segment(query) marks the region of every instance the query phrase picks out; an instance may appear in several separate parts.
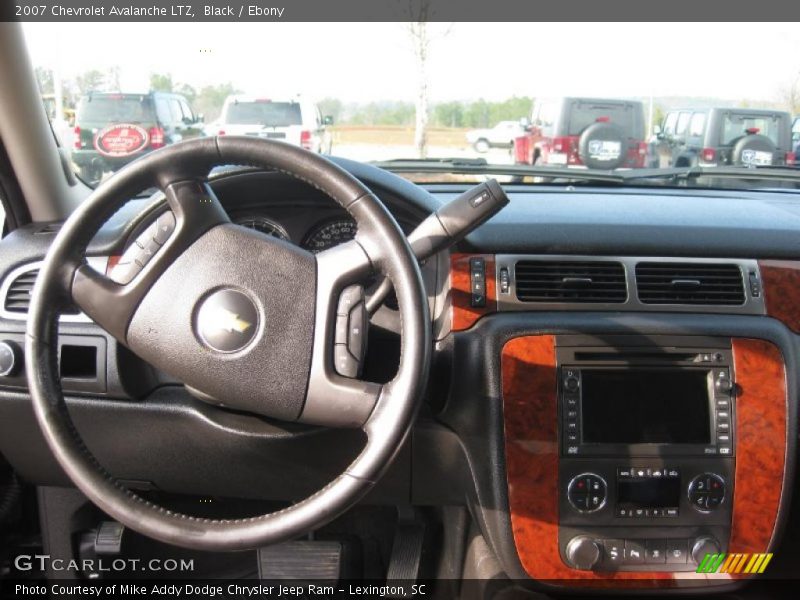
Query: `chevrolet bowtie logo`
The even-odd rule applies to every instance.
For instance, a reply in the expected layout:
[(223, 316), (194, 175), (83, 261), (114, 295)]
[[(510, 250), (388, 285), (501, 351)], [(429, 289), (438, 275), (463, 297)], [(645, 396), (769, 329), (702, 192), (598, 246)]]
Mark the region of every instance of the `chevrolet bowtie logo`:
[(207, 346), (220, 352), (236, 352), (243, 349), (257, 337), (260, 319), (258, 309), (253, 301), (245, 293), (229, 288), (225, 288), (212, 293), (202, 301), (198, 309), (197, 320), (195, 324), (197, 337)]
[(226, 331), (231, 333), (236, 332), (243, 334), (246, 330), (252, 326), (252, 323), (240, 318), (239, 315), (223, 307), (219, 307), (209, 315), (207, 325), (211, 328)]

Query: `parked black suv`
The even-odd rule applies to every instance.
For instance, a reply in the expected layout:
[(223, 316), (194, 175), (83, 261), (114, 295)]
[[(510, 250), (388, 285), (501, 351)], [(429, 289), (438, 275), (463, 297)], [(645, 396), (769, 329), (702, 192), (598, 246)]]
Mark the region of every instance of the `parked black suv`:
[(654, 167), (716, 166), (720, 165), (743, 166), (794, 165), (795, 157), (792, 142), (792, 120), (788, 112), (737, 108), (711, 108), (674, 110), (667, 113), (661, 126), (656, 129), (656, 141), (650, 163)]
[(202, 117), (195, 114), (184, 96), (170, 93), (151, 92), (144, 94), (118, 93), (91, 93), (81, 98), (78, 104), (75, 124), (72, 157), (78, 175), (89, 184), (99, 182), (105, 173), (116, 170), (147, 152), (181, 140), (202, 135)]

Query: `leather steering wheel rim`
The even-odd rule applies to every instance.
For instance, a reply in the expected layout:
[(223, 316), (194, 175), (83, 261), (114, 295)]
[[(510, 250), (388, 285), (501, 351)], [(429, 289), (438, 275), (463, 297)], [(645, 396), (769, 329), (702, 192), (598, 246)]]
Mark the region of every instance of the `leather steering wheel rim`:
[[(418, 264), (399, 226), (374, 194), (354, 177), (325, 158), (281, 142), (231, 136), (186, 141), (153, 152), (123, 168), (96, 189), (65, 222), (46, 255), (32, 294), (25, 345), (27, 376), (35, 415), (52, 453), (73, 483), (104, 512), (141, 534), (171, 544), (201, 550), (243, 550), (284, 541), (322, 526), (353, 506), (381, 476), (403, 444), (412, 425), (428, 375), (431, 342), (427, 301)], [(244, 234), (230, 224), (205, 182), (210, 168), (234, 163), (284, 172), (321, 190), (354, 216), (359, 232), (355, 241), (316, 259), (314, 342), (306, 400), (307, 422), (345, 426), (360, 426), (366, 434), (366, 446), (344, 472), (315, 494), (281, 511), (243, 519), (207, 519), (171, 512), (131, 492), (110, 475), (88, 450), (70, 417), (58, 377), (58, 314), (71, 301), (125, 344), (151, 291), (171, 273), (170, 267), (202, 241), (220, 232), (235, 238)], [(376, 387), (340, 380), (331, 371), (328, 341), (332, 298), (324, 296), (338, 292), (350, 277), (362, 277), (366, 267), (393, 280), (401, 318), (401, 357), (397, 375), (390, 383)], [(101, 226), (128, 198), (155, 184), (164, 191), (178, 221), (173, 238), (161, 250), (162, 259), (144, 268), (140, 283), (122, 286), (91, 270), (85, 263), (85, 248)], [(331, 274), (339, 263), (356, 260), (361, 266), (340, 276)], [(375, 396), (373, 405), (356, 406), (365, 389)], [(130, 314), (114, 313), (114, 304), (128, 306)], [(277, 242), (250, 238), (247, 243), (272, 244)], [(195, 194), (210, 205), (198, 209)], [(335, 408), (328, 411), (325, 402), (331, 402)], [(196, 213), (214, 216), (198, 219)], [(320, 384), (327, 376), (333, 383)]]

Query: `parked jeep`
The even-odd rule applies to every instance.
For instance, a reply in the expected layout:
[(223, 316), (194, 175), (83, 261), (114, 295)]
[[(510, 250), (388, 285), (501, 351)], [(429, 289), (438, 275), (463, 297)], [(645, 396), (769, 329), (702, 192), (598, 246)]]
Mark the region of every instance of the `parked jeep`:
[(644, 109), (641, 101), (573, 97), (539, 101), (534, 104), (531, 121), (525, 134), (514, 140), (514, 157), (517, 164), (575, 167), (582, 166), (599, 169), (632, 168), (643, 167), (647, 152), (647, 145), (645, 141)]
[(736, 108), (674, 109), (666, 114), (663, 123), (656, 131), (655, 155), (652, 162), (653, 167), (728, 166), (771, 166), (793, 165), (796, 159), (792, 141), (792, 121), (789, 113), (780, 111)]
[(118, 93), (91, 93), (81, 98), (78, 103), (74, 131), (72, 157), (78, 176), (88, 183), (97, 183), (106, 172), (115, 171), (142, 155), (161, 147), (186, 139), (202, 135), (202, 117), (195, 114), (184, 96), (170, 93), (151, 92), (144, 94)]

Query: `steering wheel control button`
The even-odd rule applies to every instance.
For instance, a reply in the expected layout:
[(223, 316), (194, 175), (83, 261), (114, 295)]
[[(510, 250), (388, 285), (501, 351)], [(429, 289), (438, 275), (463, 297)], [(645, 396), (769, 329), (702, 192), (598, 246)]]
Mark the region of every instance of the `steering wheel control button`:
[(214, 292), (201, 301), (198, 307), (195, 326), (197, 337), (208, 347), (218, 352), (229, 353), (241, 351), (253, 341), (259, 328), (259, 312), (254, 302), (243, 293), (232, 289), (223, 289)]
[(725, 494), (725, 480), (720, 476), (713, 473), (705, 473), (695, 477), (690, 483), (688, 489), (688, 499), (692, 506), (698, 511), (706, 513), (713, 511), (723, 502)]
[(334, 364), (336, 372), (345, 377), (354, 378), (360, 375), (363, 361), (366, 350), (368, 321), (363, 285), (353, 285), (344, 289), (340, 296), (337, 308), (334, 341)]
[(334, 362), (337, 373), (345, 377), (354, 378), (358, 376), (359, 368), (358, 362), (350, 353), (345, 344), (336, 344), (334, 348)]
[(5, 341), (0, 341), (0, 377), (12, 377), (18, 374), (21, 370), (22, 356), (22, 352), (20, 348), (15, 342)]
[(589, 513), (600, 510), (606, 504), (607, 488), (606, 482), (598, 475), (591, 473), (584, 473), (573, 478), (570, 482), (567, 489), (567, 496), (570, 503), (578, 512)]
[(174, 230), (175, 226), (175, 217), (171, 211), (167, 211), (141, 233), (126, 250), (108, 275), (112, 280), (123, 285), (133, 280), (164, 244)]
[(157, 220), (155, 230), (153, 234), (153, 238), (159, 245), (164, 245), (174, 230), (175, 226), (175, 217), (173, 211), (167, 211), (159, 216)]
[(353, 285), (347, 287), (341, 292), (337, 309), (337, 315), (344, 316), (348, 316), (352, 307), (364, 300), (364, 291), (362, 285)]
[(350, 312), (348, 324), (348, 332), (347, 345), (350, 352), (359, 362), (363, 360), (366, 348), (366, 343), (367, 339), (366, 332), (368, 321), (368, 317), (364, 301), (355, 305)]
[(486, 307), (486, 270), (485, 259), (481, 257), (472, 257), (470, 260), (470, 274), (471, 296), (471, 307)]

